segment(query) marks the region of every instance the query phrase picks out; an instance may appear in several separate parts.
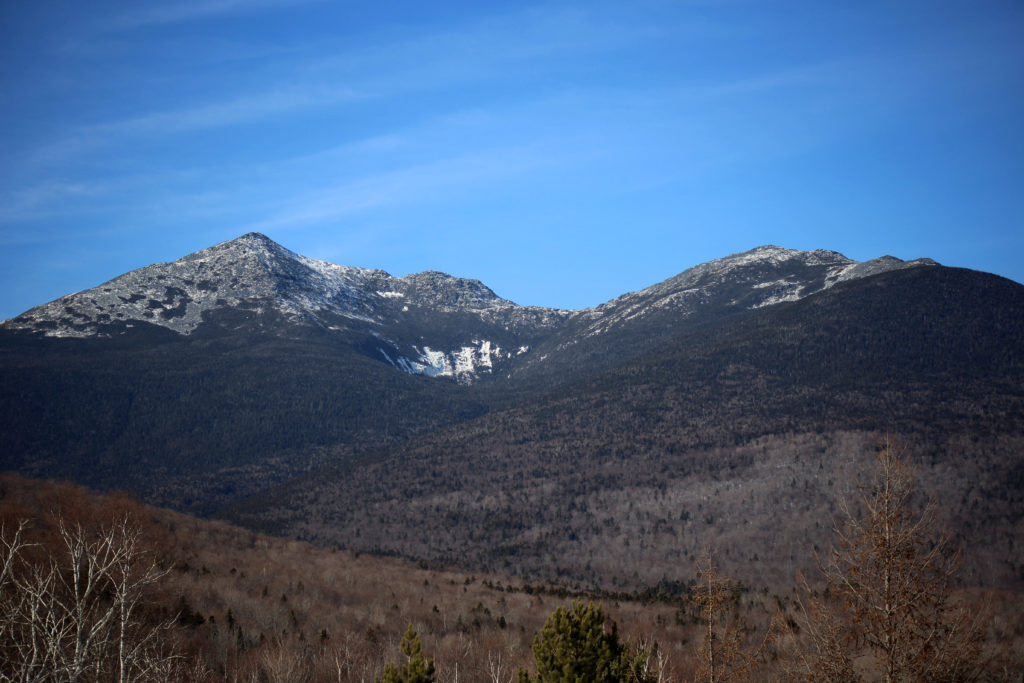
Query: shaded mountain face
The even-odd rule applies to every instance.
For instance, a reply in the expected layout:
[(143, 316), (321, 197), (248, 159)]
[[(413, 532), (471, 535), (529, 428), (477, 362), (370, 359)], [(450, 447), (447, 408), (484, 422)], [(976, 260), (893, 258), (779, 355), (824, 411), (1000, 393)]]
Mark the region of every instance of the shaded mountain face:
[[(58, 338), (103, 338), (137, 334), (137, 328), (160, 328), (185, 336), (270, 328), (287, 337), (309, 327), (323, 332), (377, 360), (411, 374), (451, 378), (466, 384), (515, 372), (549, 375), (548, 368), (605, 363), (596, 347), (615, 346), (615, 358), (634, 353), (678, 329), (679, 325), (802, 298), (840, 282), (889, 270), (933, 263), (924, 259), (907, 263), (888, 256), (861, 264), (830, 251), (803, 252), (765, 246), (692, 268), (671, 279), (591, 309), (576, 311), (520, 306), (499, 297), (480, 282), (431, 271), (395, 278), (383, 271), (341, 266), (300, 256), (256, 232), (167, 263), (156, 264), (128, 273), (92, 289), (66, 296), (3, 323), (4, 329), (31, 331)], [(568, 356), (548, 363), (552, 356)], [(544, 351), (529, 353), (541, 344)]]
[(239, 522), (320, 543), (599, 585), (651, 586), (668, 577), (686, 576), (707, 544), (713, 545), (726, 572), (752, 585), (790, 586), (797, 568), (814, 575), (807, 552), (829, 547), (838, 498), (851, 495), (882, 434), (904, 441), (915, 460), (922, 490), (940, 503), (943, 520), (965, 553), (965, 575), (971, 584), (1018, 585), (1024, 565), (1019, 526), (1024, 520), (1024, 287), (1008, 280), (964, 270), (936, 267), (903, 269), (851, 281), (800, 300), (767, 307), (680, 334), (626, 362), (453, 427), (441, 429), (236, 504), (224, 512)]
[(516, 305), (479, 283), (432, 271), (396, 278), (382, 271), (339, 266), (299, 256), (259, 234), (250, 234), (168, 263), (150, 266), (26, 312), (0, 325), (0, 467), (38, 476), (67, 477), (100, 488), (128, 488), (150, 502), (233, 518), (257, 528), (358, 549), (618, 585), (654, 583), (712, 539), (726, 551), (722, 564), (749, 581), (786, 572), (808, 538), (824, 544), (831, 505), (880, 431), (902, 436), (922, 458), (922, 478), (947, 501), (952, 527), (964, 537), (985, 538), (991, 552), (972, 570), (980, 580), (1006, 583), (1024, 575), (1024, 499), (1024, 286), (992, 275), (885, 257), (860, 264), (834, 252), (762, 247), (697, 266), (651, 287), (578, 312)]
[(410, 373), (453, 378), (467, 382), (489, 374), (533, 343), (536, 338), (568, 316), (566, 311), (518, 306), (501, 298), (478, 281), (456, 278), (436, 271), (395, 278), (382, 271), (334, 265), (295, 254), (262, 235), (253, 233), (189, 255), (172, 263), (157, 264), (125, 274), (98, 287), (47, 303), (4, 323), (5, 329), (37, 331), (52, 337), (92, 338), (131, 335), (136, 328), (159, 327), (185, 336), (275, 329), (282, 336), (306, 333), (309, 328), (322, 331), (378, 360)]
[(552, 377), (579, 377), (597, 370), (607, 369), (659, 345), (683, 332), (719, 324), (747, 312), (801, 299), (841, 283), (890, 271), (938, 264), (928, 258), (905, 262), (888, 255), (862, 264), (835, 252), (822, 250), (806, 252), (771, 246), (762, 247), (696, 266), (674, 277), (638, 292), (626, 294), (595, 308), (577, 312), (516, 369), (524, 380), (541, 379), (548, 383)]

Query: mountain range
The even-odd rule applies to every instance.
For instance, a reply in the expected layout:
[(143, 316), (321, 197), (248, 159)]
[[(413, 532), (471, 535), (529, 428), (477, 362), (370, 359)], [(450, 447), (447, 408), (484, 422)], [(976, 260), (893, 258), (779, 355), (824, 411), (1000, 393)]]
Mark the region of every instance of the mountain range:
[(273, 324), (271, 317), (289, 325), (317, 328), (407, 373), (453, 378), (465, 384), (512, 372), (549, 353), (523, 355), (542, 341), (555, 353), (584, 340), (617, 332), (633, 336), (639, 322), (663, 324), (669, 329), (729, 310), (753, 309), (799, 299), (845, 281), (900, 268), (936, 264), (928, 259), (905, 262), (887, 256), (862, 264), (830, 251), (801, 252), (768, 246), (704, 264), (640, 292), (626, 294), (596, 308), (576, 311), (520, 306), (497, 295), (480, 282), (431, 271), (395, 278), (383, 271), (341, 266), (301, 256), (255, 232), (174, 261), (141, 268), (87, 291), (72, 294), (33, 309), (4, 323), (6, 329), (38, 332), (49, 337), (102, 338), (125, 334), (134, 327), (157, 327), (190, 337), (199, 327), (244, 328), (247, 320), (258, 328)]
[(0, 324), (0, 467), (35, 476), (66, 477), (100, 489), (127, 488), (145, 500), (319, 543), (450, 564), (619, 586), (653, 585), (678, 573), (709, 542), (746, 582), (785, 582), (801, 544), (825, 544), (835, 506), (882, 434), (902, 439), (914, 453), (924, 488), (940, 498), (953, 534), (985, 549), (972, 555), (967, 574), (980, 584), (1017, 585), (1024, 573), (1024, 285), (989, 274), (884, 256), (861, 264), (832, 251), (801, 251), (765, 246), (700, 265), (655, 285), (583, 311), (521, 306), (503, 299), (482, 283), (432, 271), (402, 277), (309, 259), (254, 232), (170, 262), (148, 266), (26, 312)]

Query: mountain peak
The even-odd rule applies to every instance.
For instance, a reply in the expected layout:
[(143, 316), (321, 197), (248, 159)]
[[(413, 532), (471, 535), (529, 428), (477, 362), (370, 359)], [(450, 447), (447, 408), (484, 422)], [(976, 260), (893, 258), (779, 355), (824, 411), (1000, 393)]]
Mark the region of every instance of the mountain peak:
[(820, 249), (809, 251), (790, 249), (774, 245), (763, 245), (752, 249), (700, 264), (646, 289), (621, 296), (596, 308), (581, 312), (580, 317), (591, 321), (583, 333), (587, 336), (603, 333), (614, 327), (626, 324), (640, 315), (668, 315), (675, 324), (687, 318), (739, 309), (755, 309), (800, 299), (845, 281), (877, 274), (890, 270), (935, 263), (927, 259), (905, 262), (890, 256), (860, 263), (835, 251)]
[(249, 253), (267, 254), (290, 259), (299, 259), (298, 255), (284, 247), (267, 236), (257, 232), (250, 232), (239, 237), (221, 242), (212, 246), (187, 255), (179, 260), (189, 261), (227, 254), (229, 258), (237, 258)]
[(806, 251), (785, 248), (774, 245), (763, 245), (753, 249), (735, 254), (704, 264), (708, 265), (718, 263), (736, 266), (757, 263), (769, 263), (775, 265), (792, 260), (799, 260), (811, 265), (828, 265), (849, 264), (855, 262), (837, 251), (821, 249)]
[(253, 231), (245, 234), (232, 241), (241, 242), (255, 242), (262, 243), (277, 244), (274, 240), (261, 233)]
[[(677, 322), (703, 310), (755, 308), (798, 299), (843, 281), (930, 262), (922, 260), (907, 263), (888, 256), (861, 264), (831, 250), (800, 251), (769, 244), (702, 264), (640, 292), (627, 294), (597, 308), (573, 313), (551, 309), (524, 308), (502, 298), (479, 280), (460, 278), (433, 269), (396, 278), (382, 271), (342, 266), (296, 254), (260, 232), (250, 232), (167, 263), (160, 263), (135, 270), (97, 287), (44, 304), (4, 323), (5, 328), (38, 331), (50, 336), (84, 337), (122, 333), (126, 328), (154, 325), (188, 335), (207, 320), (224, 319), (219, 313), (233, 308), (232, 320), (243, 319), (260, 326), (274, 318), (335, 330), (357, 329), (395, 344), (406, 334), (387, 331), (423, 314), (473, 314), (485, 327), (500, 323), (505, 330), (543, 330), (571, 317), (592, 321), (602, 319), (583, 334), (607, 330), (610, 325), (664, 312)], [(448, 348), (464, 349), (484, 342), (483, 332), (464, 331), (442, 341)], [(508, 337), (499, 344), (516, 348), (528, 345)], [(428, 343), (409, 336), (406, 345)]]
[[(56, 337), (87, 337), (125, 334), (129, 328), (143, 329), (152, 324), (187, 336), (205, 323), (237, 329), (275, 329), (291, 335), (295, 322), (340, 334), (368, 335), (381, 340), (385, 356), (398, 364), (402, 355), (417, 361), (429, 344), (462, 350), (487, 343), (483, 330), (494, 326), (499, 315), (503, 331), (550, 327), (564, 315), (545, 309), (526, 309), (501, 298), (478, 280), (459, 278), (435, 270), (395, 278), (383, 271), (343, 266), (302, 256), (285, 248), (262, 233), (251, 232), (184, 256), (175, 262), (154, 264), (127, 273), (97, 287), (73, 294), (35, 308), (3, 324), (6, 329), (33, 331)], [(425, 313), (436, 322), (435, 314), (468, 313), (481, 319), (481, 326), (451, 334), (407, 338), (408, 318), (418, 319)], [(515, 348), (524, 345), (515, 339), (501, 337), (501, 345)], [(467, 365), (451, 362), (453, 370)]]
[(299, 256), (262, 234), (253, 232), (187, 255), (171, 263), (159, 263), (129, 272), (97, 287), (66, 296), (28, 311), (7, 323), (10, 328), (41, 331), (50, 336), (84, 337), (109, 334), (109, 325), (121, 329), (147, 323), (188, 335), (205, 321), (207, 313), (216, 309), (236, 308), (261, 314), (275, 308), (288, 317), (310, 320), (322, 309), (344, 317), (369, 318), (371, 313), (363, 280), (377, 278), (378, 272), (337, 266)]
[(396, 288), (409, 294), (430, 298), (437, 307), (450, 310), (466, 308), (473, 309), (483, 309), (515, 305), (511, 302), (497, 296), (492, 290), (478, 280), (455, 277), (446, 273), (434, 270), (407, 275), (394, 281)]

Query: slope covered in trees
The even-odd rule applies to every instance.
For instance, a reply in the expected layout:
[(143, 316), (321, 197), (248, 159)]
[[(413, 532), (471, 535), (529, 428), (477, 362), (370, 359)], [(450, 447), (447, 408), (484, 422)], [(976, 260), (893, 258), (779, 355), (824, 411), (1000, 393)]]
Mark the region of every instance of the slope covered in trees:
[(381, 373), (379, 364), (312, 331), (297, 339), (260, 331), (233, 337), (179, 337), (155, 330), (147, 341), (27, 339), (19, 335), (0, 335), (0, 412), (6, 425), (0, 437), (3, 467), (30, 474), (67, 477), (95, 487), (130, 489), (149, 500), (182, 509), (208, 511), (235, 497), (285, 481), (330, 460), (335, 462), (358, 450), (398, 440), (483, 413), (487, 407), (461, 387), (391, 371)]
[[(40, 680), (63, 680), (53, 662), (78, 663), (76, 680), (284, 680), (551, 681), (585, 680), (629, 681), (870, 680), (1017, 680), (1024, 635), (1020, 593), (981, 594), (956, 588), (954, 565), (933, 560), (955, 558), (952, 546), (937, 545), (930, 526), (936, 509), (919, 501), (906, 462), (884, 447), (877, 455), (879, 466), (848, 503), (831, 551), (823, 552), (823, 574), (804, 581), (802, 589), (777, 593), (755, 591), (721, 575), (711, 563), (678, 568), (676, 590), (636, 594), (574, 594), (563, 586), (484, 577), (325, 550), (142, 506), (123, 496), (100, 498), (68, 485), (45, 484), (7, 475), (0, 479), (0, 566), (0, 674), (20, 680), (38, 642), (46, 644)], [(98, 636), (87, 649), (76, 649), (75, 629), (86, 625)], [(84, 608), (61, 611), (53, 597)], [(609, 609), (581, 600), (604, 600)], [(133, 607), (125, 616), (124, 599)]]
[(223, 512), (241, 523), (317, 542), (500, 570), (632, 587), (655, 583), (680, 562), (691, 563), (700, 555), (700, 537), (715, 534), (726, 570), (763, 583), (785, 582), (806, 538), (823, 548), (836, 494), (849, 481), (851, 464), (873, 448), (882, 431), (913, 441), (924, 483), (944, 501), (943, 517), (960, 539), (978, 539), (985, 551), (974, 555), (966, 574), (984, 585), (1017, 585), (1024, 577), (1024, 545), (1018, 537), (1024, 506), (1024, 303), (1017, 283), (953, 269), (921, 268), (889, 273), (845, 284), (796, 302), (749, 313), (724, 325), (689, 332), (621, 367), (550, 389), (547, 393), (323, 471)]
[[(806, 561), (805, 543), (825, 547), (837, 492), (849, 485), (852, 464), (872, 449), (880, 433), (900, 435), (913, 443), (923, 482), (943, 499), (943, 518), (957, 538), (982, 542), (963, 570), (972, 584), (1017, 587), (1024, 577), (1024, 545), (1020, 531), (1024, 501), (1024, 286), (995, 276), (936, 266), (902, 268), (847, 281), (792, 301), (793, 292), (819, 288), (826, 276), (805, 252), (782, 263), (743, 255), (738, 268), (707, 267), (704, 280), (677, 278), (570, 320), (535, 351), (507, 359), (510, 372), (473, 386), (405, 374), (383, 360), (366, 320), (331, 318), (309, 325), (268, 304), (209, 309), (188, 338), (144, 322), (110, 339), (38, 339), (5, 331), (0, 337), (0, 454), (4, 467), (73, 478), (102, 488), (127, 487), (148, 501), (225, 517), (253, 528), (340, 548), (629, 591), (657, 584), (700, 556), (703, 537), (715, 536), (723, 571), (760, 586), (785, 587), (792, 567)], [(451, 312), (431, 334), (455, 335), (468, 315), (500, 328), (499, 310)], [(360, 312), (397, 315), (406, 305), (397, 297), (364, 290)], [(308, 292), (308, 284), (258, 270), (268, 291)], [(394, 327), (410, 345), (433, 316), (422, 311)]]
[[(434, 293), (431, 276), (409, 291), (358, 291), (358, 318), (301, 316), (272, 298), (316, 293), (318, 284), (299, 277), (308, 270), (275, 244), (279, 268), (253, 267), (251, 243), (216, 269), (228, 289), (258, 282), (262, 300), (226, 298), (224, 305), (202, 311), (202, 322), (186, 337), (141, 319), (104, 329), (110, 338), (45, 338), (8, 324), (0, 332), (0, 416), (7, 427), (0, 435), (0, 465), (34, 476), (65, 476), (98, 487), (129, 488), (152, 502), (206, 512), (359, 454), (506, 409), (532, 415), (542, 405), (551, 425), (570, 420), (583, 439), (619, 451), (624, 421), (640, 443), (669, 433), (676, 448), (731, 445), (768, 434), (887, 428), (946, 432), (950, 419), (986, 434), (1014, 433), (1019, 425), (1024, 287), (996, 276), (935, 266), (901, 268), (844, 282), (789, 303), (777, 302), (821, 288), (831, 271), (815, 253), (769, 249), (766, 258), (740, 255), (692, 269), (668, 281), (577, 315), (513, 307), (464, 311), (443, 286)], [(394, 366), (396, 351), (381, 351), (399, 342), (410, 349), (438, 345), (501, 345), (500, 361), (471, 388), (448, 380), (409, 376)], [(112, 289), (92, 304), (142, 306), (148, 294)], [(146, 277), (159, 290), (175, 270), (166, 264)], [(85, 315), (73, 296), (59, 315)], [(559, 438), (537, 423), (531, 440)], [(125, 287), (141, 287), (137, 277), (124, 277)], [(606, 441), (608, 417), (619, 429)], [(840, 266), (848, 261), (836, 254), (825, 254)], [(620, 402), (619, 416), (605, 409)]]

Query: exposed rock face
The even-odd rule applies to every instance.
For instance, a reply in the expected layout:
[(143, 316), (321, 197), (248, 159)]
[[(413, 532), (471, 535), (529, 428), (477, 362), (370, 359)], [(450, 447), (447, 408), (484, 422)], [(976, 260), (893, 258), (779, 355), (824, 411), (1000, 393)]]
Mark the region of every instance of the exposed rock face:
[(381, 270), (342, 266), (297, 255), (261, 234), (251, 233), (170, 262), (143, 267), (89, 290), (59, 298), (3, 323), (7, 329), (36, 331), (54, 337), (114, 336), (140, 325), (153, 325), (189, 336), (223, 310), (243, 311), (262, 325), (269, 314), (289, 324), (308, 325), (340, 335), (372, 356), (408, 373), (452, 378), (464, 383), (501, 374), (546, 339), (557, 340), (561, 350), (583, 338), (598, 336), (647, 318), (670, 314), (675, 325), (703, 311), (732, 307), (755, 308), (796, 300), (841, 282), (894, 269), (935, 263), (929, 260), (905, 262), (888, 256), (862, 263), (827, 250), (805, 252), (767, 246), (699, 265), (652, 287), (622, 296), (593, 309), (577, 311), (521, 306), (502, 298), (480, 282), (431, 271), (396, 278)]
[(643, 315), (653, 309), (666, 308), (685, 318), (708, 306), (739, 306), (743, 308), (757, 308), (800, 299), (842, 282), (900, 268), (938, 264), (927, 258), (907, 262), (888, 255), (866, 262), (854, 261), (836, 252), (824, 250), (802, 251), (772, 246), (762, 246), (751, 250), (695, 266), (674, 277), (640, 291), (623, 295), (594, 309), (581, 312), (581, 316), (596, 319), (587, 332), (600, 332), (619, 322)]

